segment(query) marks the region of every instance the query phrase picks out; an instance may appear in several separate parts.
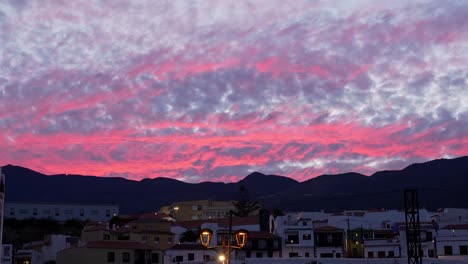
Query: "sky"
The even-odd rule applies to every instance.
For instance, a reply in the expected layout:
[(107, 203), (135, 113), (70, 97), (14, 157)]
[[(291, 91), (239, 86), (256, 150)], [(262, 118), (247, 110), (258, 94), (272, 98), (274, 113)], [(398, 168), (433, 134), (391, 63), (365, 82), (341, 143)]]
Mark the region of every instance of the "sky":
[(302, 181), (321, 175), (354, 171), (369, 175), (379, 170), (403, 168), (411, 163), (468, 155), (468, 1), (436, 0), (425, 1), (323, 0), (250, 0), (246, 1), (192, 0), (80, 0), (66, 1), (0, 0), (0, 165), (12, 164), (26, 167), (48, 174), (65, 173), (134, 179), (168, 177), (189, 182), (215, 181), (236, 182), (253, 171), (286, 176)]

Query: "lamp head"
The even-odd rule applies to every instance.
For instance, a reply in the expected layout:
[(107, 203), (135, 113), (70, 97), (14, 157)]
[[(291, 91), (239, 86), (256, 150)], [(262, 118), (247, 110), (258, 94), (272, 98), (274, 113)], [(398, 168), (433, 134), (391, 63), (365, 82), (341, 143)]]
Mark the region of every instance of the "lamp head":
[(213, 232), (209, 229), (202, 229), (200, 233), (200, 242), (204, 247), (208, 247), (210, 243), (212, 238), (212, 234)]
[(238, 230), (235, 235), (237, 245), (242, 248), (243, 247), (245, 246), (248, 238), (248, 231), (243, 229), (239, 230)]

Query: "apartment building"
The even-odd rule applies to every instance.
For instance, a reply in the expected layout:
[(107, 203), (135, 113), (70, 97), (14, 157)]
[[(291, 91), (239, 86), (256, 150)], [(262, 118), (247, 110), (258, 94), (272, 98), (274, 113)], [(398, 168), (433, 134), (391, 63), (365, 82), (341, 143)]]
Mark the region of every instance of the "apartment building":
[(173, 218), (165, 214), (153, 213), (129, 216), (120, 216), (115, 218), (109, 223), (102, 223), (96, 222), (86, 225), (82, 231), (80, 242), (77, 247), (70, 248), (63, 250), (58, 253), (57, 262), (65, 264), (72, 263), (132, 263), (136, 264), (151, 263), (163, 263), (163, 250), (167, 249), (175, 245), (174, 234), (170, 231), (172, 226)]
[[(2, 246), (3, 236), (3, 228), (4, 210), (5, 190), (5, 177), (3, 173), (2, 174), (2, 170), (0, 167), (0, 250), (2, 250), (3, 252), (4, 247)], [(0, 256), (2, 256), (5, 254), (2, 252), (0, 252)]]
[(72, 220), (70, 219), (85, 221), (109, 221), (114, 216), (119, 214), (119, 205), (89, 204), (76, 204), (54, 203), (33, 203), (13, 202), (9, 202), (5, 204), (5, 218), (12, 218), (20, 220), (31, 218), (41, 219), (42, 218), (48, 218), (60, 221)]
[(227, 218), (230, 210), (234, 210), (234, 205), (233, 207), (232, 201), (223, 201), (201, 200), (196, 200), (192, 201), (184, 201), (172, 203), (172, 204), (167, 206), (163, 206), (157, 213), (163, 213), (174, 216), (178, 221), (201, 220)]

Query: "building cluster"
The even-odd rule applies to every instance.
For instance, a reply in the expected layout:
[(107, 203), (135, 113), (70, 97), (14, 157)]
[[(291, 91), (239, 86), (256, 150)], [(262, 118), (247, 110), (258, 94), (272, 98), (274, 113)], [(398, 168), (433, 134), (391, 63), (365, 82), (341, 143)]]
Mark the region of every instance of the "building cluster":
[[(159, 263), (217, 263), (218, 250), (204, 248), (199, 241), (199, 231), (207, 228), (213, 231), (210, 247), (219, 247), (223, 242), (223, 238), (229, 231), (248, 230), (248, 239), (242, 250), (232, 250), (231, 263), (253, 263), (260, 259), (302, 259), (308, 263), (317, 260), (344, 258), (386, 259), (393, 258), (404, 258), (408, 257), (405, 223), (405, 212), (396, 210), (354, 210), (337, 213), (315, 212), (291, 212), (280, 215), (272, 215), (265, 217), (260, 214), (244, 217), (228, 217), (228, 213), (234, 209), (231, 202), (219, 202), (204, 200), (173, 203), (163, 207), (157, 212), (135, 215), (118, 215), (118, 207), (106, 205), (77, 205), (60, 205), (59, 215), (55, 214), (56, 205), (22, 204), (6, 204), (5, 216), (23, 219), (28, 211), (28, 217), (42, 218), (44, 211), (50, 211), (49, 217), (63, 221), (67, 216), (81, 217), (81, 212), (91, 220), (84, 227), (79, 237), (53, 234), (45, 237), (43, 241), (34, 241), (14, 250), (10, 245), (3, 245), (3, 251), (8, 251), (11, 260), (2, 263), (25, 263), (29, 264), (44, 263), (72, 264), (77, 263), (132, 263), (136, 264)], [(432, 213), (424, 209), (419, 210), (421, 246), (423, 258), (432, 258), (468, 255), (468, 209), (447, 208)], [(64, 212), (71, 210), (70, 215)]]

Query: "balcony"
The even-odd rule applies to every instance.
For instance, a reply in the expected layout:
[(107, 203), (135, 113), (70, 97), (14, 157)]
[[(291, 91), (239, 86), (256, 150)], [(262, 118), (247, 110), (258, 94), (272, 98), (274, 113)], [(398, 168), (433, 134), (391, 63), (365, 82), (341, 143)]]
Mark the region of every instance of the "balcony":
[(341, 239), (334, 239), (330, 241), (318, 241), (315, 243), (316, 247), (342, 247), (343, 245), (343, 240)]

